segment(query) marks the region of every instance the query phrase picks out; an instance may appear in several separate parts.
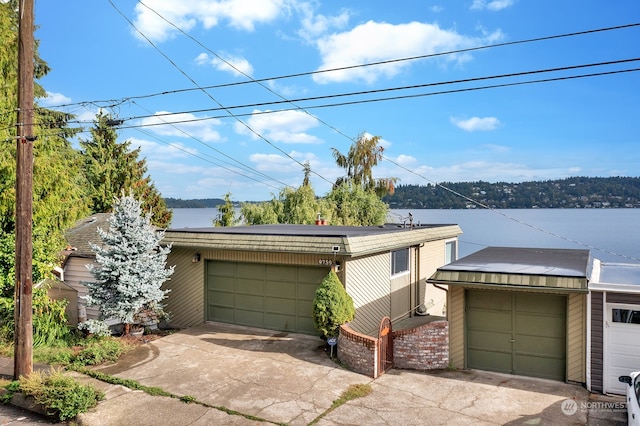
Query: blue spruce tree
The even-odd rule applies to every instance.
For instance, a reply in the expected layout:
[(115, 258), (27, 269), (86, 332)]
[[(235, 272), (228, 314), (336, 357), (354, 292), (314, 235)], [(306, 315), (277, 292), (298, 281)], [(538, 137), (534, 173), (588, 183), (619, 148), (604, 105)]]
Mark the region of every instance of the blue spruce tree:
[(141, 204), (131, 194), (115, 200), (108, 232), (99, 228), (98, 233), (104, 244), (92, 244), (92, 249), (96, 254), (96, 264), (87, 266), (94, 277), (95, 282), (84, 282), (88, 289), (87, 303), (99, 307), (104, 319), (113, 318), (125, 323), (125, 333), (128, 333), (129, 325), (134, 323), (134, 317), (143, 310), (150, 310), (158, 314), (163, 314), (162, 302), (168, 291), (161, 288), (162, 284), (174, 273), (174, 267), (166, 267), (167, 256), (171, 246), (163, 247), (159, 245), (165, 233), (156, 229), (151, 223), (151, 214), (142, 215)]

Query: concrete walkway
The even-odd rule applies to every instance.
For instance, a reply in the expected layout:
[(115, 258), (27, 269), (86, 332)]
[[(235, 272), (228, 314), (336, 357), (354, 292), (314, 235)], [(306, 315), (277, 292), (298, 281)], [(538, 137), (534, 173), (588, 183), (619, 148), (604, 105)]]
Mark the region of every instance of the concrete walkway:
[[(79, 415), (76, 422), (81, 425), (241, 425), (274, 424), (306, 425), (324, 414), (316, 425), (404, 425), (413, 423), (430, 425), (471, 424), (481, 425), (524, 424), (595, 424), (616, 425), (626, 423), (626, 414), (605, 409), (603, 397), (593, 399), (583, 387), (564, 383), (477, 371), (440, 371), (426, 373), (393, 369), (375, 380), (342, 368), (323, 352), (321, 339), (308, 336), (280, 333), (220, 324), (204, 324), (148, 343), (125, 355), (117, 364), (95, 369), (117, 377), (135, 380), (146, 386), (154, 386), (178, 396), (196, 400), (196, 403), (186, 403), (176, 398), (153, 396), (120, 386), (110, 385), (76, 374), (80, 380), (93, 383), (106, 392), (106, 399), (90, 412)], [(350, 401), (329, 412), (331, 405), (352, 384), (369, 384), (373, 390), (370, 395)]]

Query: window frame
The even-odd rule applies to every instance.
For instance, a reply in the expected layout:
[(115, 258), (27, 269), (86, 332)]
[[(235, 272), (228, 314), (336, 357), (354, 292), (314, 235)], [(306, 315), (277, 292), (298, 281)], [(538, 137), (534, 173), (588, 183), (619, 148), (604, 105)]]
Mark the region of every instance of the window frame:
[[(390, 267), (391, 273), (391, 277), (394, 277), (406, 274), (408, 274), (410, 270), (410, 251), (408, 247), (400, 249), (394, 250), (391, 251), (391, 263)], [(397, 253), (401, 252), (406, 253), (406, 262), (405, 269), (400, 270), (396, 270), (397, 262)]]

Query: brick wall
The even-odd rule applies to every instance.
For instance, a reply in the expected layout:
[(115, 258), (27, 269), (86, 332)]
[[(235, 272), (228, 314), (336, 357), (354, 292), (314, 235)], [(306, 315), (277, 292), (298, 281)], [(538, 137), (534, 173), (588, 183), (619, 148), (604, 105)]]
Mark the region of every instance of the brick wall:
[(448, 321), (444, 320), (438, 320), (410, 329), (393, 331), (393, 345), (394, 367), (405, 369), (423, 370), (442, 369), (447, 368), (449, 364), (449, 330)]
[(377, 355), (377, 339), (357, 332), (350, 328), (348, 324), (344, 324), (340, 329), (338, 344), (338, 358), (353, 371), (375, 378), (377, 373), (376, 363)]

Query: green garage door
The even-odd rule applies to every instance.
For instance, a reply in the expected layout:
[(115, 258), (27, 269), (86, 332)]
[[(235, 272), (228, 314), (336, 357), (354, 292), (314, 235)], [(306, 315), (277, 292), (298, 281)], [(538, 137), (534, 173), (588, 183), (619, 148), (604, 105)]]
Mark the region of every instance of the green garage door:
[(566, 374), (566, 296), (534, 293), (478, 290), (467, 290), (465, 295), (466, 313), (466, 343), (467, 365), (470, 368), (552, 379), (565, 381)]
[(207, 261), (206, 296), (207, 320), (285, 331), (312, 334), (318, 333), (313, 326), (312, 307), (316, 289), (328, 272), (326, 268), (260, 264), (235, 262)]

